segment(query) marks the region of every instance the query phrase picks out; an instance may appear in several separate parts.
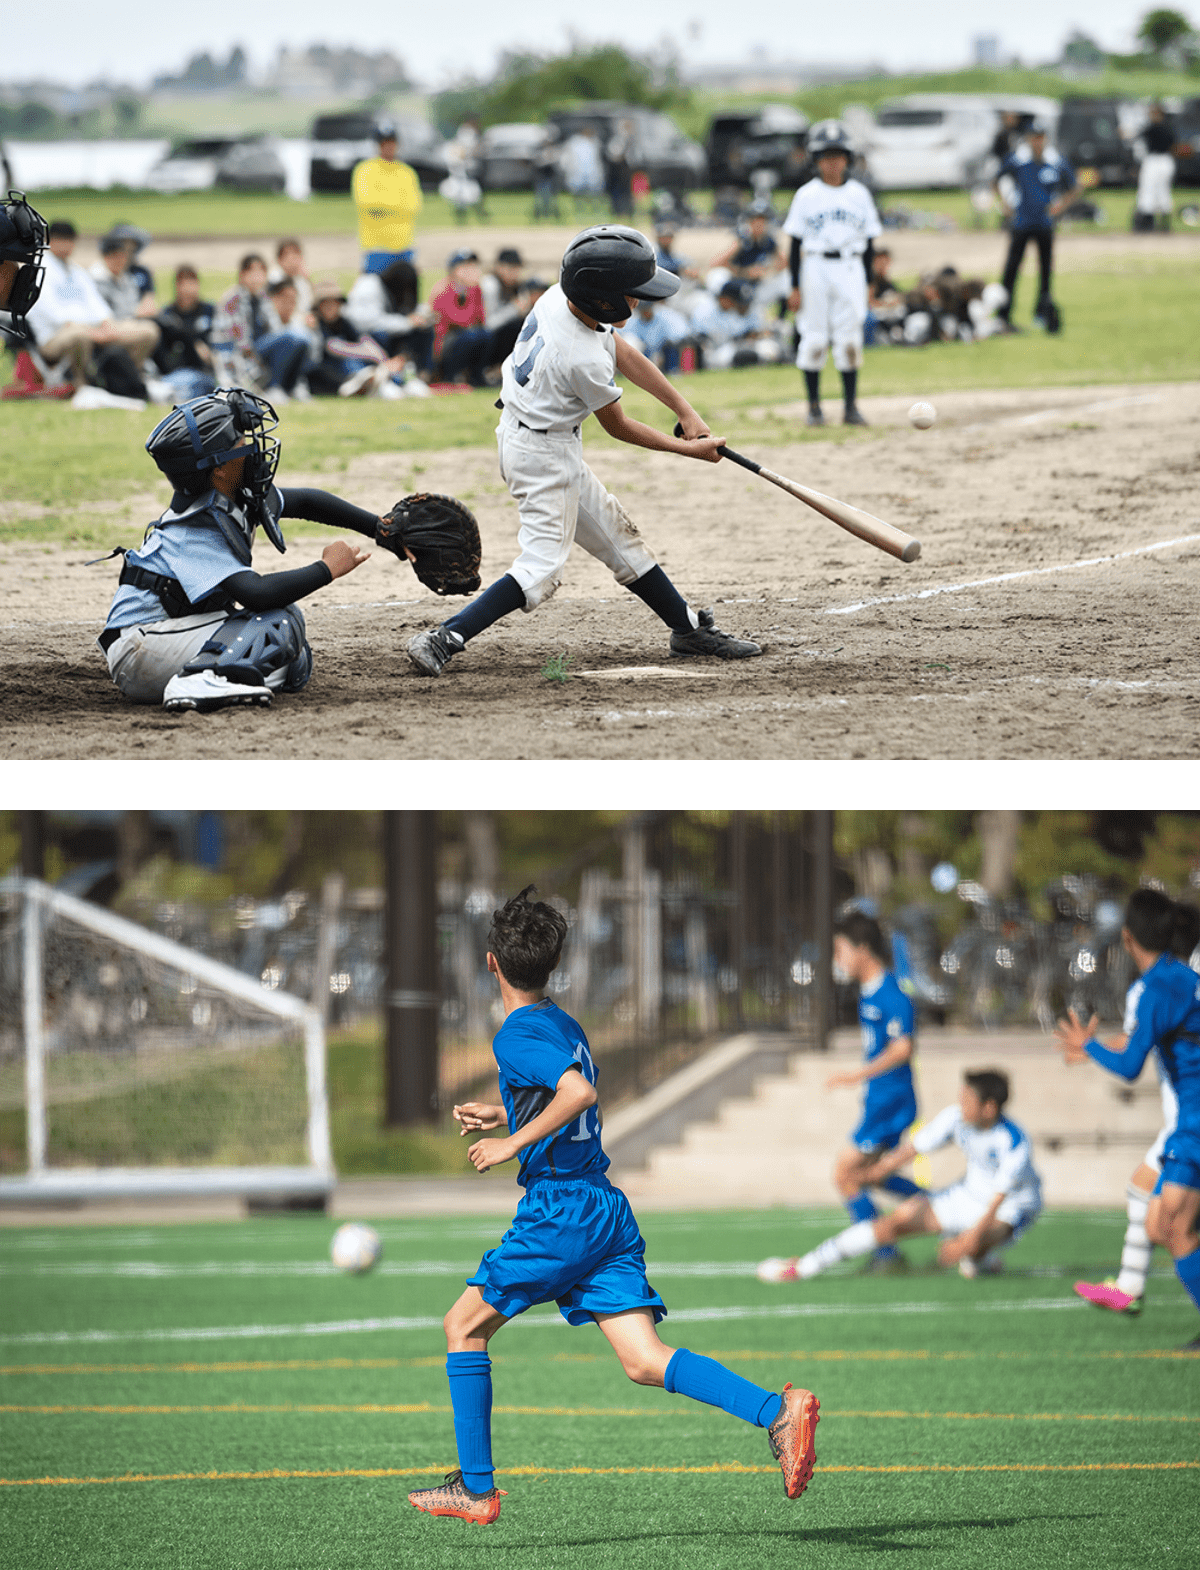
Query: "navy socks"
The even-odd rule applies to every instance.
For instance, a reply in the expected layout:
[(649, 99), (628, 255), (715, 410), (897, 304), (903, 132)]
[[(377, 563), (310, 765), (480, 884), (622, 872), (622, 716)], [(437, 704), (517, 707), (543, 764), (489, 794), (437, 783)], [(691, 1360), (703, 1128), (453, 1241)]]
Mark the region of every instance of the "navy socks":
[(719, 1407), (731, 1415), (762, 1428), (769, 1427), (782, 1410), (783, 1400), (779, 1392), (769, 1392), (727, 1369), (716, 1361), (680, 1348), (673, 1355), (664, 1373), (664, 1388), (669, 1392), (682, 1394), (692, 1399)]
[(877, 1207), (864, 1189), (856, 1195), (844, 1201), (845, 1207), (848, 1212), (855, 1221), (868, 1221), (876, 1219), (879, 1213)]
[(842, 372), (844, 404), (847, 409), (855, 408), (856, 400), (857, 378), (858, 374), (857, 370)]
[(908, 1197), (925, 1192), (921, 1185), (895, 1172), (883, 1180), (878, 1186), (887, 1192), (903, 1197)]
[(524, 591), (512, 576), (506, 573), (475, 599), (443, 624), (468, 641), (505, 616), (523, 607), (525, 603)]
[(820, 370), (805, 370), (804, 375), (808, 400), (810, 407), (817, 408), (820, 403)]
[(487, 1493), (494, 1485), (490, 1424), (492, 1400), (491, 1361), (487, 1351), (466, 1351), (447, 1354), (446, 1370), (449, 1378), (457, 1452), (465, 1486), (475, 1493)]
[(693, 629), (696, 623), (691, 616), (686, 602), (661, 568), (656, 566), (626, 587), (637, 596), (674, 631), (687, 632)]

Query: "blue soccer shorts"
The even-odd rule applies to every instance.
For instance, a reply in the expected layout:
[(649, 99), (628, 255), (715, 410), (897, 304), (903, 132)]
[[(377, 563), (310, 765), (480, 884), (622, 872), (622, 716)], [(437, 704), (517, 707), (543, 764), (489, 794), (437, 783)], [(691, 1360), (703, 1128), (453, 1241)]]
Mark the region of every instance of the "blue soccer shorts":
[(917, 1115), (915, 1106), (906, 1105), (898, 1109), (865, 1110), (862, 1118), (850, 1136), (850, 1141), (860, 1153), (867, 1155), (884, 1152), (896, 1148)]
[(656, 1323), (666, 1316), (666, 1306), (647, 1280), (644, 1257), (645, 1244), (626, 1196), (606, 1181), (542, 1178), (531, 1184), (498, 1248), (488, 1251), (467, 1284), (478, 1287), (485, 1302), (510, 1319), (535, 1304), (555, 1300), (566, 1321), (574, 1326), (592, 1323), (593, 1316), (644, 1308), (652, 1309)]

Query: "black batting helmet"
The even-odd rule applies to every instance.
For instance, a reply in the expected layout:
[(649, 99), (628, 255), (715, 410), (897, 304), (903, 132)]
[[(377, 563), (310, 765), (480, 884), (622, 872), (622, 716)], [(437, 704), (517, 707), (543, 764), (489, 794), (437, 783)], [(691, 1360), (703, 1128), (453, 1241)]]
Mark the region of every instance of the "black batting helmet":
[(596, 322), (612, 323), (625, 321), (630, 315), (626, 296), (647, 300), (663, 300), (675, 294), (681, 285), (678, 276), (657, 266), (655, 248), (641, 232), (629, 226), (606, 224), (586, 229), (569, 244), (563, 258), (560, 283), (566, 298)]
[(0, 201), (0, 262), (16, 262), (17, 270), (0, 301), (0, 308), (10, 313), (14, 335), (25, 336), (25, 315), (40, 296), (44, 275), (41, 259), (48, 236), (46, 221), (26, 200), (23, 193), (9, 190), (7, 201)]
[(279, 420), (273, 407), (262, 397), (241, 388), (218, 388), (214, 393), (190, 400), (174, 408), (155, 428), (145, 444), (148, 453), (177, 490), (195, 497), (211, 488), (213, 469), (239, 456), (246, 459), (239, 488), (250, 516), (250, 536), (259, 523), (280, 552), (286, 548), (273, 511), (266, 506), (280, 457), (280, 440), (273, 434)]

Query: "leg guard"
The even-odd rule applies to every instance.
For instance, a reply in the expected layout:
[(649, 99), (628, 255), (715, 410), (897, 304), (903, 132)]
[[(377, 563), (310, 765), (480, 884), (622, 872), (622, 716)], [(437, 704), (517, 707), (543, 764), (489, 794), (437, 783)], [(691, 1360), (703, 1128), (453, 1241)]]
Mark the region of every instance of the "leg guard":
[(184, 675), (210, 670), (228, 678), (249, 684), (264, 683), (274, 691), (297, 692), (306, 685), (312, 671), (312, 652), (306, 638), (303, 614), (293, 605), (279, 610), (261, 613), (241, 612), (225, 620), (180, 673)]

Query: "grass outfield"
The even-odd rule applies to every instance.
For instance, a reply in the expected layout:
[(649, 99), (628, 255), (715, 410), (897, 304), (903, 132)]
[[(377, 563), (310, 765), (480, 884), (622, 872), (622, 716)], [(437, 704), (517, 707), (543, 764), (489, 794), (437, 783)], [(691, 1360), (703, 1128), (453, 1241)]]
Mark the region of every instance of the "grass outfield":
[(568, 1329), (552, 1309), (536, 1309), (494, 1342), (495, 1458), (508, 1496), (500, 1522), (486, 1533), (410, 1511), (404, 1495), (455, 1462), (439, 1318), (499, 1225), (467, 1217), (380, 1222), (385, 1260), (369, 1278), (341, 1278), (325, 1263), (331, 1223), (295, 1216), (226, 1225), (49, 1228), (0, 1233), (0, 1474), (7, 1562), (24, 1569), (201, 1570), (420, 1566), (757, 1567), (796, 1554), (823, 1566), (1007, 1566), (1194, 1567), (1200, 1546), (1195, 1506), (1200, 1444), (1197, 1362), (1175, 1352), (1195, 1331), (1195, 1313), (1158, 1254), (1145, 1315), (1122, 1320), (1081, 1305), (1069, 1282), (1112, 1268), (1124, 1225), (1119, 1214), (1051, 1214), (1012, 1251), (1008, 1277), (971, 1283), (930, 1269), (931, 1242), (908, 1245), (915, 1267), (904, 1279), (834, 1275), (800, 1288), (766, 1288), (752, 1277), (754, 1258), (813, 1243), (840, 1223), (835, 1211), (649, 1216), (649, 1274), (672, 1308), (664, 1338), (716, 1356), (767, 1388), (793, 1379), (821, 1397), (817, 1477), (803, 1500), (789, 1504), (762, 1435), (713, 1409), (628, 1383), (595, 1331)]

